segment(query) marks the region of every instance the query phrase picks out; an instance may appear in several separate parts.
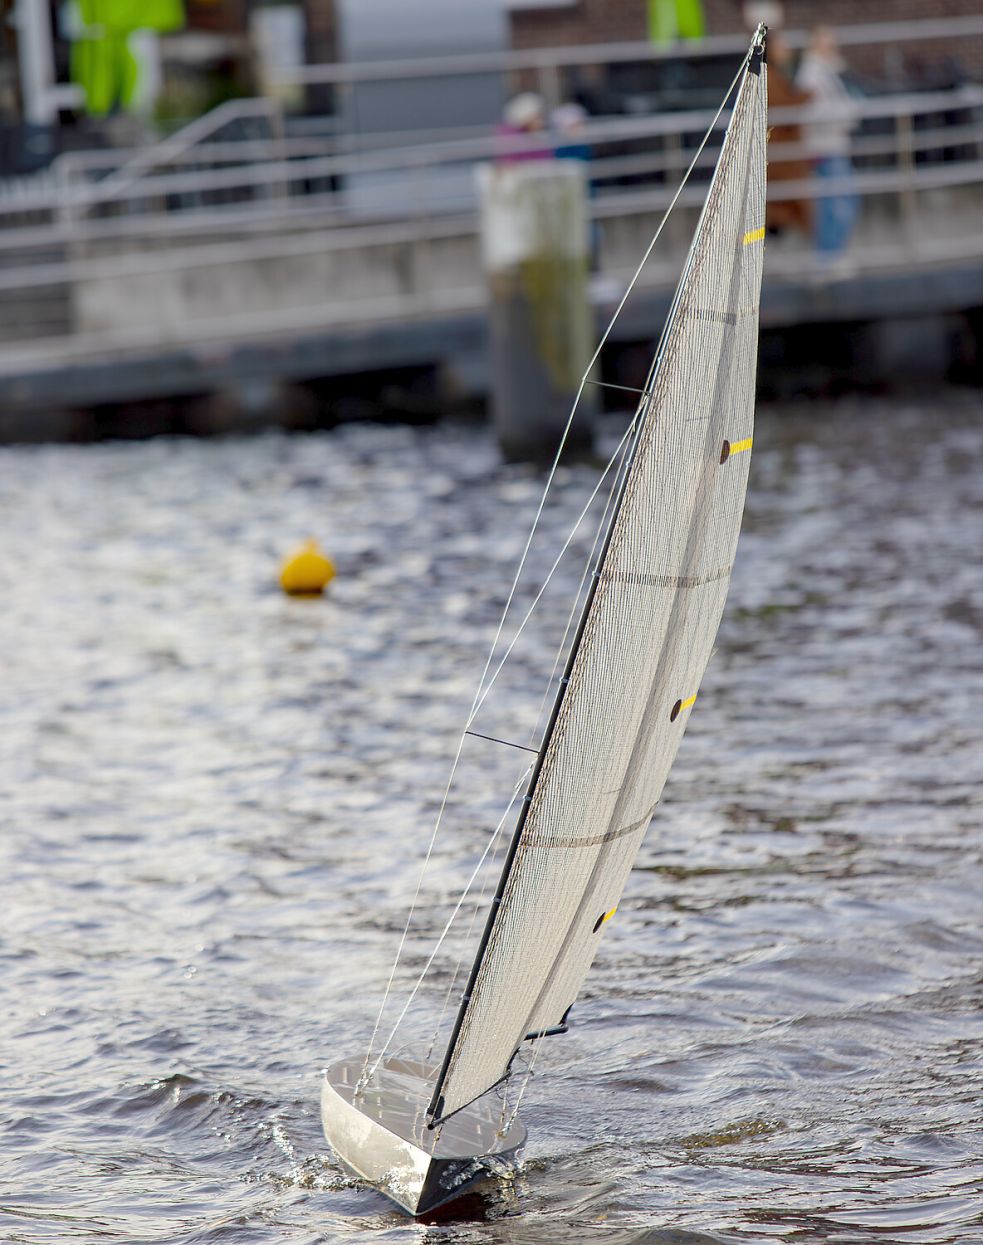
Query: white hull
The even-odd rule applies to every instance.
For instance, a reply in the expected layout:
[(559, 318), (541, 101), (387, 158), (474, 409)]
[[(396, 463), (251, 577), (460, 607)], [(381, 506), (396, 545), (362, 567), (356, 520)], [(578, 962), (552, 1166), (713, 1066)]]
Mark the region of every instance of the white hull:
[(364, 1058), (348, 1059), (327, 1069), (322, 1094), (322, 1119), (326, 1138), (341, 1162), (413, 1215), (422, 1215), (458, 1196), (480, 1179), (510, 1171), (526, 1138), (526, 1128), (516, 1119), (507, 1129), (503, 1127), (501, 1105), (495, 1098), (479, 1100), (456, 1114), (434, 1131), (427, 1127), (426, 1111), (436, 1079), (436, 1069), (415, 1059), (391, 1056), (384, 1059), (359, 1093), (355, 1089), (364, 1067)]

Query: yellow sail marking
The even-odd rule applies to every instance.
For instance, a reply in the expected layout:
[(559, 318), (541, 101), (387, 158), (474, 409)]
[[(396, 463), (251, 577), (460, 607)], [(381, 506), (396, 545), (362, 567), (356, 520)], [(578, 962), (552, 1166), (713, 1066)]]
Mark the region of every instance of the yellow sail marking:
[(598, 924), (597, 928), (599, 928), (614, 916), (617, 910), (617, 905), (610, 910), (602, 915)]
[(686, 700), (682, 701), (680, 707), (680, 711), (684, 710), (692, 706), (695, 702), (697, 698), (696, 693)]
[(730, 449), (730, 455), (751, 449), (752, 445), (752, 438), (749, 437), (742, 440), (731, 444)]
[(743, 237), (743, 243), (745, 246), (765, 240), (765, 226), (759, 228), (745, 233)]

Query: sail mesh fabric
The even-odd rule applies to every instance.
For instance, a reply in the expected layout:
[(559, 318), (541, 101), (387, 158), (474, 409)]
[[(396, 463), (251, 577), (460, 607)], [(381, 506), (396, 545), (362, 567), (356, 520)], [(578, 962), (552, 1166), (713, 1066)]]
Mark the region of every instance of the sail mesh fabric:
[(652, 380), (632, 463), (566, 690), (530, 801), (519, 844), (446, 1068), (441, 1115), (452, 1113), (500, 1081), (525, 1035), (556, 1026), (576, 997), (603, 933), (603, 917), (616, 907), (676, 753), (709, 657), (724, 606), (745, 498), (752, 430), (765, 207), (766, 90), (764, 65), (744, 76)]

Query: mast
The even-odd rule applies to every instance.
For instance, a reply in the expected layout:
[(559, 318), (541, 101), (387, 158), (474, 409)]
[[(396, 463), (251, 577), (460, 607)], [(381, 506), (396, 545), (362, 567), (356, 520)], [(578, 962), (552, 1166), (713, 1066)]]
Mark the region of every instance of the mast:
[[(617, 494), (602, 547), (596, 563), (588, 593), (578, 623), (533, 769), (511, 839), (498, 884), (469, 976), (427, 1113), (431, 1118), (431, 1127), (435, 1127), (441, 1113), (443, 1085), (473, 991), (512, 869), (550, 741), (555, 730), (573, 666), (580, 648), (618, 515), (622, 506), (626, 487), (637, 451), (643, 420), (639, 419), (620, 476)], [(649, 381), (655, 369), (655, 362), (649, 374)]]
[[(561, 714), (573, 671), (582, 648), (606, 565), (636, 467), (643, 438), (656, 418), (653, 388), (693, 265), (713, 190), (711, 183), (663, 332), (637, 415), (637, 425), (621, 471), (615, 502), (566, 662), (549, 718), (511, 839), (499, 880), (427, 1112), (432, 1129), (443, 1119), (444, 1088), (481, 970), (501, 912), (504, 897), (515, 867), (518, 851)], [(759, 26), (745, 61), (745, 73), (740, 79), (740, 90), (745, 86), (748, 74), (759, 74), (764, 56), (764, 28)], [(538, 1036), (558, 1029), (537, 1030)], [(749, 232), (744, 237), (745, 246), (752, 236)]]

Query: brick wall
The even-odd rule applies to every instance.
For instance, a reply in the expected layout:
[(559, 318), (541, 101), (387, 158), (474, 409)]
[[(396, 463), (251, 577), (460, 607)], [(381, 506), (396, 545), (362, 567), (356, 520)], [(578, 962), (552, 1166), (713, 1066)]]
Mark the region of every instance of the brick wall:
[(513, 46), (517, 48), (542, 46), (629, 40), (635, 40), (646, 36), (646, 0), (581, 0), (576, 5), (556, 10), (520, 10), (512, 13)]
[[(647, 0), (581, 0), (576, 4), (561, 9), (521, 10), (512, 13), (513, 46), (517, 48), (643, 39), (647, 37)], [(953, 16), (980, 16), (983, 8), (979, 0), (858, 0), (785, 0), (785, 26), (798, 29), (809, 28), (817, 24), (847, 25), (862, 22), (912, 20)], [(887, 77), (900, 69), (907, 73), (918, 72), (921, 66), (931, 74), (947, 57), (955, 60), (976, 77), (983, 76), (983, 36), (949, 41), (931, 40), (920, 46), (911, 43), (900, 45), (904, 60), (903, 66), (882, 47), (866, 46), (847, 49), (848, 63), (860, 72)], [(736, 33), (745, 30), (742, 0), (704, 0), (708, 34)]]
[(246, 7), (245, 0), (186, 0), (186, 22), (189, 29), (217, 31), (226, 34), (237, 34), (245, 31), (246, 19)]

